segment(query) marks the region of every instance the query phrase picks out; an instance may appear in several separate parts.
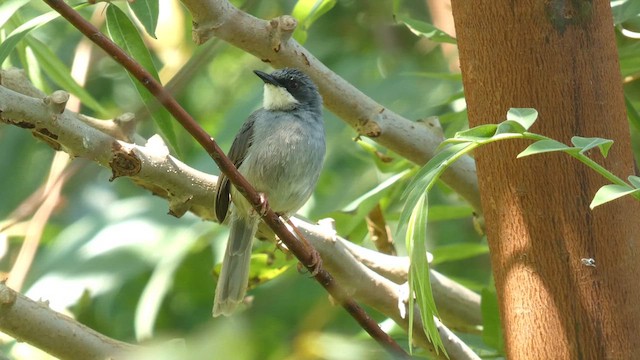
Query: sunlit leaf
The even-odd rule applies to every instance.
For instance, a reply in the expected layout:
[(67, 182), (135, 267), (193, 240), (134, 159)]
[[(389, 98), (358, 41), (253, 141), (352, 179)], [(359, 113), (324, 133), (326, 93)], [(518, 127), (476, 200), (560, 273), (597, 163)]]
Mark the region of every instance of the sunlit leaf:
[(602, 187), (598, 190), (593, 199), (590, 205), (591, 209), (624, 196), (640, 192), (640, 189), (631, 187), (627, 185), (608, 184)]
[[(149, 52), (136, 28), (128, 17), (116, 6), (111, 4), (107, 7), (106, 16), (106, 20), (108, 32), (112, 40), (146, 69), (155, 79), (159, 81), (159, 77)], [(178, 149), (176, 134), (174, 128), (174, 124), (169, 113), (163, 107), (159, 107), (151, 114), (162, 134), (168, 142), (174, 149)], [(149, 104), (156, 101), (143, 85), (138, 82), (134, 77), (129, 75), (135, 87), (142, 99), (143, 104), (149, 108)]]
[(562, 143), (555, 140), (547, 139), (549, 140), (540, 140), (535, 142), (529, 146), (516, 157), (520, 158), (531, 155), (549, 152), (564, 151), (572, 148)]
[(55, 19), (60, 15), (56, 12), (52, 11), (39, 16), (28, 21), (17, 28), (0, 44), (0, 64), (2, 64), (17, 44), (21, 40), (31, 31)]
[(299, 22), (293, 36), (299, 43), (304, 44), (306, 41), (308, 34), (308, 30), (315, 21), (334, 7), (337, 2), (336, 0), (298, 0), (292, 11), (292, 16)]
[(633, 185), (636, 188), (640, 188), (640, 177), (631, 175), (633, 176), (631, 176), (628, 177), (628, 180), (632, 186)]
[(411, 32), (418, 36), (422, 36), (430, 39), (436, 42), (456, 44), (456, 39), (448, 34), (429, 23), (409, 18), (409, 17), (398, 15), (395, 17), (399, 21), (405, 24)]
[(30, 0), (7, 0), (0, 4), (0, 28), (4, 26), (11, 16), (24, 5), (28, 3)]
[(516, 122), (522, 126), (527, 131), (534, 123), (537, 120), (538, 114), (537, 110), (530, 108), (511, 108), (507, 114), (507, 120), (512, 120)]
[(132, 2), (129, 1), (127, 2), (130, 8), (140, 22), (144, 27), (146, 31), (151, 37), (156, 38), (155, 31), (157, 26), (159, 14), (159, 7), (158, 0), (136, 0)]
[(570, 140), (576, 147), (580, 149), (580, 153), (585, 153), (590, 150), (596, 147), (600, 150), (601, 154), (605, 157), (607, 156), (609, 150), (613, 144), (613, 140), (598, 138), (588, 138), (575, 136)]

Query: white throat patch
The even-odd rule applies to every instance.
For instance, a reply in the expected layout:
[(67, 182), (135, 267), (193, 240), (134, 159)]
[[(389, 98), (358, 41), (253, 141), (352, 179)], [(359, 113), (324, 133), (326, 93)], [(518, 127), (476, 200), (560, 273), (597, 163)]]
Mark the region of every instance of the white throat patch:
[(293, 108), (295, 104), (298, 104), (298, 101), (284, 88), (270, 84), (264, 84), (264, 90), (263, 107), (268, 110), (287, 110)]

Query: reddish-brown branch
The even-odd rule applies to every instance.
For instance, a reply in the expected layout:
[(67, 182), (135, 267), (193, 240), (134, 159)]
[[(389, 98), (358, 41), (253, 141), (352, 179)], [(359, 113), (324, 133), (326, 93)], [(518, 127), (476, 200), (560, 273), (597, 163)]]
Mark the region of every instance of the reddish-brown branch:
[[(58, 12), (75, 27), (111, 56), (152, 93), (158, 100), (193, 137), (207, 152), (233, 184), (254, 207), (258, 211), (263, 205), (257, 192), (241, 175), (210, 135), (206, 133), (163, 87), (159, 82), (133, 59), (78, 13), (61, 0), (43, 0), (51, 7)], [(314, 274), (314, 278), (342, 305), (371, 336), (390, 352), (397, 356), (404, 358), (409, 358), (408, 354), (387, 334), (368, 315), (357, 303), (346, 295), (337, 285), (330, 274), (325, 270), (318, 266), (317, 260), (319, 256), (315, 250), (309, 249), (289, 231), (279, 217), (269, 208), (262, 220), (273, 230), (302, 264)]]

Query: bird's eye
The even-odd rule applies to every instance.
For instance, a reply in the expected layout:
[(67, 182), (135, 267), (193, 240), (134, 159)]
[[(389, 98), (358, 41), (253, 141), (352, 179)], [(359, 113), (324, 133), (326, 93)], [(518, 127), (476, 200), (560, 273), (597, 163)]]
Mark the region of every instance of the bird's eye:
[(297, 89), (299, 87), (299, 83), (296, 81), (291, 81), (290, 86), (293, 89)]

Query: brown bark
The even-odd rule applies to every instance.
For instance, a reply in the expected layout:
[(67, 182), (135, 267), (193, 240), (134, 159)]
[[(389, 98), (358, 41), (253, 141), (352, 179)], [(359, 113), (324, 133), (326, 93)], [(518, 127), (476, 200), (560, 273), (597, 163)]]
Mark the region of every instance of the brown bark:
[[(596, 190), (606, 182), (594, 172), (565, 154), (543, 154), (521, 159), (515, 157), (527, 144), (523, 142), (509, 141), (491, 145), (477, 152), (478, 173), (495, 280), (499, 298), (508, 359), (640, 359), (640, 347), (637, 339), (640, 332), (640, 280), (639, 242), (640, 226), (640, 203), (629, 198), (613, 202), (591, 211), (588, 206)], [(533, 107), (539, 111), (539, 119), (531, 130), (567, 143), (573, 135), (612, 138), (616, 142), (607, 159), (594, 152), (590, 156), (624, 179), (634, 172), (609, 0), (582, 1), (487, 0), (475, 1), (454, 0), (452, 4), (458, 38), (463, 78), (471, 126), (502, 121), (509, 107)], [(583, 264), (582, 258), (594, 258), (596, 267)]]

